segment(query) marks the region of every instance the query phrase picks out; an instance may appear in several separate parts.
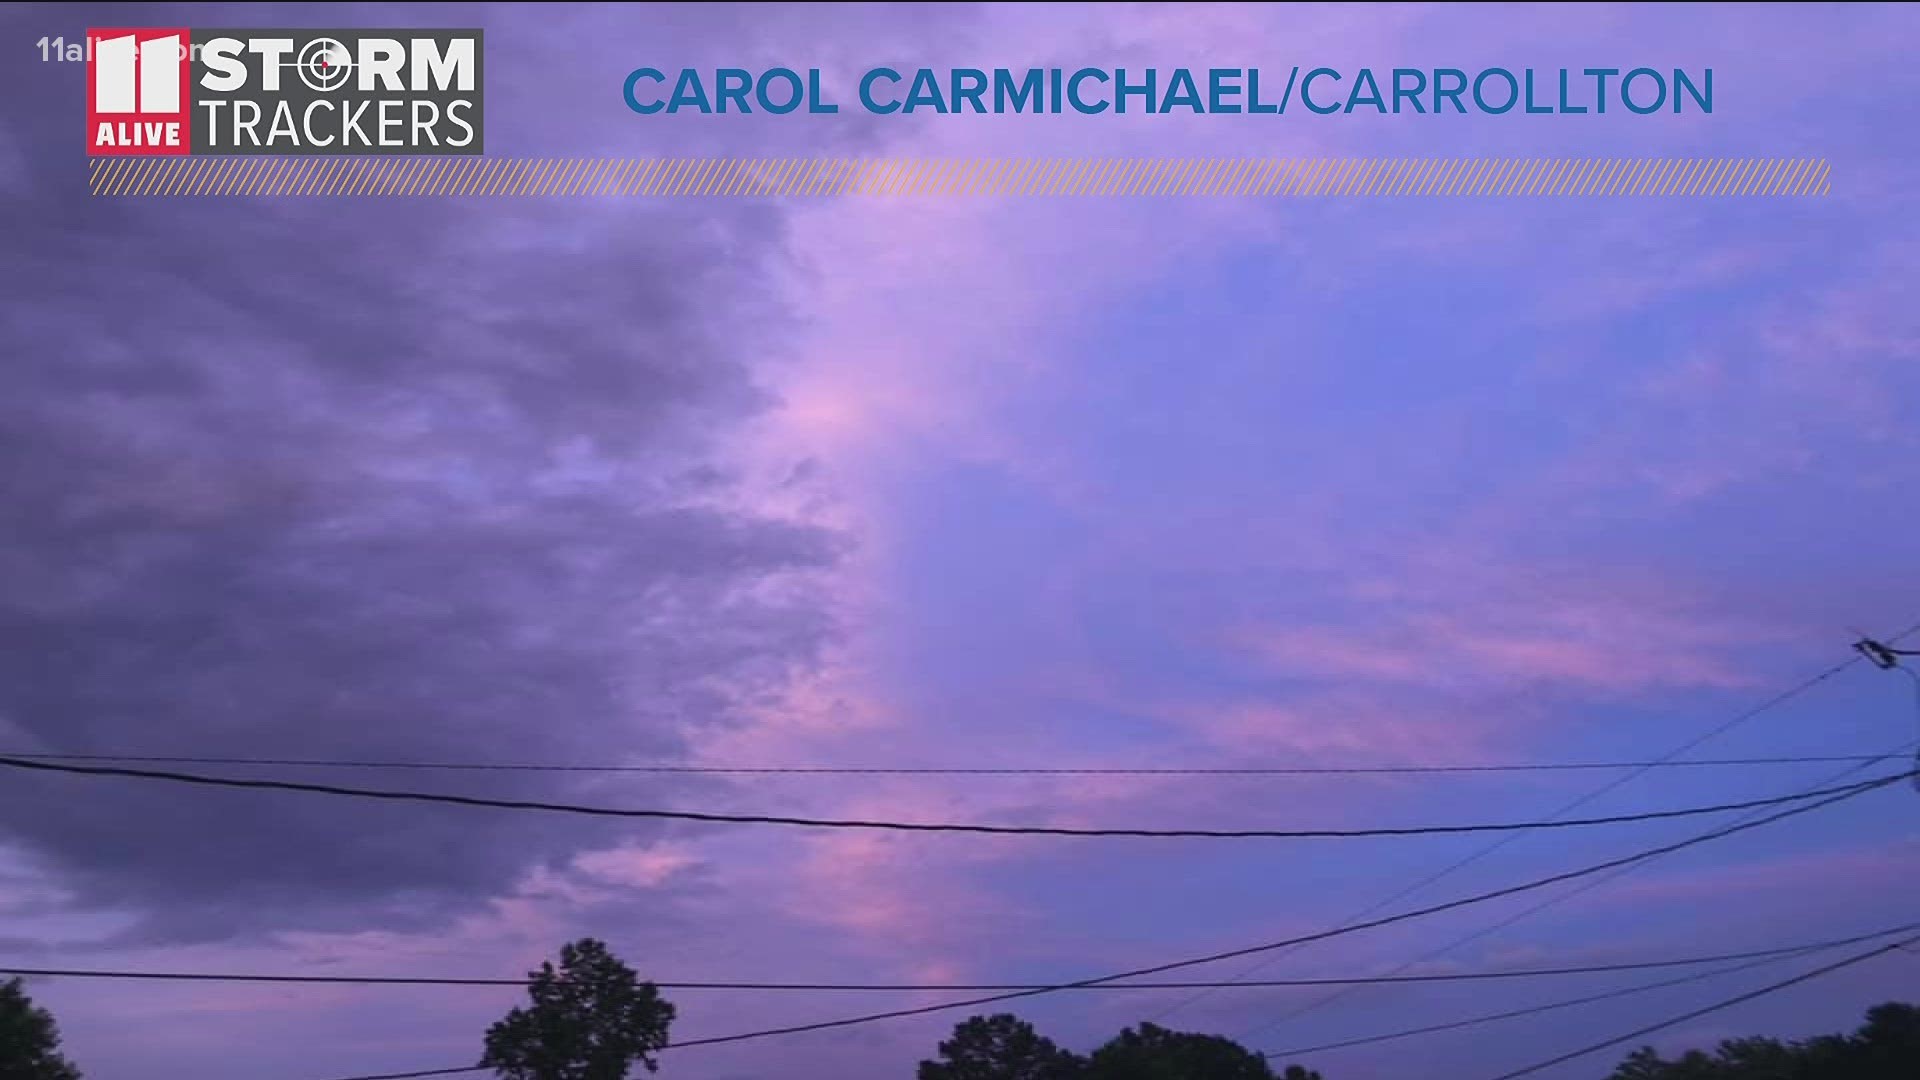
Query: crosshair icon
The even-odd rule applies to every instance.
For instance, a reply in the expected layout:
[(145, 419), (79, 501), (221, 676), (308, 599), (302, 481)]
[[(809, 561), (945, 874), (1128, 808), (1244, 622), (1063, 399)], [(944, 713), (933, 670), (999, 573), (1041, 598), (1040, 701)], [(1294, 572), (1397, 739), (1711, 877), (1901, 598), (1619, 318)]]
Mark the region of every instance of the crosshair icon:
[(354, 65), (345, 46), (336, 39), (314, 38), (302, 47), (297, 57), (296, 64), (301, 80), (312, 90), (326, 92), (338, 89), (345, 83)]

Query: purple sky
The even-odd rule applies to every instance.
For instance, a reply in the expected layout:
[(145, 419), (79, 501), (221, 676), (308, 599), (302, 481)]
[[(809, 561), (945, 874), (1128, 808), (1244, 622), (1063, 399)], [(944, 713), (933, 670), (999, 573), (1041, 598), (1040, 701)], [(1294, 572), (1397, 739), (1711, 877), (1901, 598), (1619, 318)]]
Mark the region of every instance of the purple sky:
[[(7, 251), (0, 300), (0, 745), (46, 751), (726, 764), (1173, 765), (1581, 760), (1658, 757), (1845, 656), (1849, 641), (1920, 621), (1911, 535), (1920, 523), (1920, 313), (1911, 8), (657, 8), (7, 7), (0, 174)], [(591, 933), (657, 980), (1064, 981), (1334, 925), (1487, 844), (1487, 837), (1209, 843), (832, 834), (609, 822), (13, 775), (0, 788), (0, 960), (21, 964), (510, 977)], [(33, 41), (102, 25), (484, 25), (490, 151), (515, 155), (1826, 156), (1834, 194), (1801, 200), (91, 200), (82, 191), (82, 66), (21, 61)], [(1713, 66), (1712, 117), (635, 117), (619, 97), (631, 67), (1293, 65)], [(593, 778), (381, 774), (309, 777), (636, 806), (1084, 825), (1343, 826), (1540, 818), (1609, 779), (1576, 773), (1379, 779)], [(1913, 792), (1903, 787), (1655, 863), (1448, 953), (1422, 970), (1641, 959), (1840, 937), (1907, 920), (1920, 854)], [(92, 1080), (289, 1080), (468, 1063), (512, 991), (34, 983)], [(1279, 1050), (1644, 982), (1647, 974), (1366, 990), (1283, 1025), (1314, 990), (1057, 994), (1017, 1010), (1078, 1050), (1144, 1018)], [(1792, 965), (1536, 1018), (1306, 1058), (1330, 1078), (1488, 1075), (1783, 977)], [(1917, 737), (1907, 681), (1860, 664), (1696, 750), (1698, 757), (1882, 752)], [(904, 1078), (963, 1012), (667, 1056), (671, 1080)], [(1870, 1003), (1920, 994), (1914, 959), (1901, 955), (1672, 1031), (1659, 1046), (1850, 1028)], [(1479, 892), (1693, 835), (1698, 820), (1525, 836), (1396, 907)], [(1322, 944), (1261, 967), (1266, 979), (1383, 971), (1538, 903), (1537, 894)], [(1831, 765), (1655, 772), (1589, 804), (1601, 814), (1778, 795), (1829, 778)], [(684, 993), (674, 1034), (690, 1039), (937, 999)], [(1604, 1077), (1618, 1053), (1541, 1074)]]

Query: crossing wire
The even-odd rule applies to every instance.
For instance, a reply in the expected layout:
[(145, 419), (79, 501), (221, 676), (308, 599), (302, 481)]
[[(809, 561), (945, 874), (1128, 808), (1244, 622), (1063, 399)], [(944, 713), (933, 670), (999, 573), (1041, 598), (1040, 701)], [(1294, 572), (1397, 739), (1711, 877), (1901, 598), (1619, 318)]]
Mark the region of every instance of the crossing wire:
[[(666, 1050), (728, 1044), (841, 1028), (998, 1003), (1144, 977), (1282, 949), (1418, 919), (1556, 885), (1762, 827), (1856, 798), (1906, 780), (1914, 774), (1905, 772), (1868, 781), (1817, 802), (1787, 808), (1754, 820), (1736, 823), (1711, 832), (1581, 868), (1367, 921), (1270, 942), (1034, 989), (988, 995), (808, 1023), (684, 1041), (666, 1046)], [(411, 1072), (345, 1077), (338, 1080), (398, 1080), (481, 1071), (481, 1066), (468, 1066)]]
[[(1645, 865), (1641, 862), (1616, 868), (1608, 872), (1586, 879), (1572, 889), (1546, 898), (1486, 926), (1453, 939), (1435, 948), (1420, 954), (1391, 970), (1392, 975), (1405, 971), (1418, 964), (1439, 958), (1463, 946), (1490, 936), (1537, 914), (1606, 884)], [(1881, 754), (1868, 763), (1843, 770), (1823, 780), (1822, 784), (1829, 784), (1861, 771), (1874, 763), (1893, 760), (1907, 754), (1912, 747), (1903, 745)], [(1242, 1040), (1251, 1039), (1308, 1010), (1301, 1010), (1295, 1014), (1281, 1017), (1251, 1029), (1241, 1036)], [(1345, 988), (1316, 1003), (1316, 1007), (1338, 999), (1350, 991)], [(1752, 819), (1755, 815), (1751, 813), (1735, 820), (1735, 824)]]
[(1497, 1076), (1492, 1080), (1512, 1080), (1638, 1039), (1652, 1034), (1865, 962), (1894, 951), (1900, 951), (1920, 940), (1919, 934), (1900, 941), (1881, 946), (1801, 974), (1707, 1006)]
[[(1865, 658), (1857, 653), (1818, 672), (1731, 717), (1658, 758), (1655, 763), (1631, 771), (1560, 807), (1551, 817), (1559, 818), (1610, 794), (1662, 764), (1680, 759), (1684, 754), (1804, 694), (1860, 663)], [(1417, 880), (1349, 917), (1348, 922), (1368, 917), (1491, 856), (1525, 835), (1518, 832), (1502, 837), (1431, 874)], [(1345, 988), (1288, 1012), (1257, 1029), (1256, 1033), (1296, 1020), (1357, 991)], [(1156, 1015), (1160, 1020), (1211, 995), (1215, 990), (1202, 990)], [(1240, 972), (1243, 977), (1258, 972), (1282, 958), (1284, 953), (1261, 960)], [(1920, 623), (1915, 623), (1886, 640), (1894, 643), (1920, 632)]]
[(1757, 968), (1918, 929), (1920, 924), (1909, 924), (1852, 937), (1773, 952), (1768, 955), (1731, 966), (1633, 986), (1501, 1012), (1481, 1015), (1450, 1022), (1405, 1029), (1280, 1051), (1262, 1052), (1261, 1056), (1270, 1060), (1288, 1060), (1336, 1050), (1376, 1044), (1420, 1035), (1438, 1033), (1636, 995), (1670, 987), (1689, 984)]

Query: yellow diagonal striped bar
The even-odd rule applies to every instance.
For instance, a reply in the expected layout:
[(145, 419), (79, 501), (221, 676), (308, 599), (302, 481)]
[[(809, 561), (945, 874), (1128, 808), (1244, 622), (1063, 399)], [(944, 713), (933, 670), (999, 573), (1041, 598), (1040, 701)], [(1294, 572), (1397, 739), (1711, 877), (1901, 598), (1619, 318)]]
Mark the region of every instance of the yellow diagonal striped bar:
[(1830, 167), (1820, 158), (768, 158), (220, 157), (97, 158), (90, 162), (89, 191), (101, 196), (162, 196), (707, 197), (1262, 197), (1641, 197), (1824, 196), (1831, 192)]

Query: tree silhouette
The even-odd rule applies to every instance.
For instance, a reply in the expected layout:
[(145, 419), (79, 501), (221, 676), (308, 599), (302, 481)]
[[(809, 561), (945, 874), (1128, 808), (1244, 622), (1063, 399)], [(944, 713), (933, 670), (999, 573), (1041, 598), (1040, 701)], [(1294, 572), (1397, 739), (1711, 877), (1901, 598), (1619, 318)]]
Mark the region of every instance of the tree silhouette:
[(1792, 1043), (1769, 1038), (1746, 1038), (1723, 1041), (1712, 1053), (1690, 1050), (1671, 1062), (1649, 1047), (1632, 1052), (1613, 1072), (1609, 1080), (1912, 1080), (1920, 1075), (1920, 1008), (1902, 1004), (1884, 1004), (1868, 1011), (1865, 1024), (1852, 1035), (1828, 1035)]
[(1890, 1002), (1868, 1010), (1866, 1023), (1857, 1032), (1853, 1040), (1853, 1068), (1862, 1080), (1892, 1080), (1897, 1077), (1911, 1078), (1920, 1074), (1920, 1007)]
[(0, 1080), (80, 1080), (81, 1074), (59, 1051), (60, 1039), (56, 1023), (49, 1012), (36, 1006), (24, 991), (20, 980), (16, 978), (0, 985)]
[(1277, 1079), (1264, 1058), (1222, 1037), (1176, 1032), (1148, 1023), (1126, 1029), (1085, 1059), (1063, 1049), (1015, 1015), (1001, 1014), (990, 1016), (975, 1016), (955, 1026), (951, 1038), (939, 1044), (939, 1059), (921, 1061), (916, 1080), (1322, 1080), (1319, 1074), (1295, 1065)]
[(1091, 1054), (1085, 1075), (1090, 1080), (1275, 1080), (1266, 1059), (1223, 1037), (1177, 1032), (1144, 1022), (1136, 1029), (1130, 1027)]
[(917, 1071), (917, 1080), (1067, 1080), (1081, 1075), (1083, 1061), (1036, 1032), (1032, 1025), (1008, 1013), (987, 1017), (975, 1016), (955, 1026), (952, 1037), (939, 1045), (940, 1060), (922, 1060)]
[(558, 972), (550, 961), (529, 975), (530, 1008), (516, 1008), (487, 1030), (482, 1064), (508, 1080), (625, 1080), (636, 1061), (652, 1072), (658, 1068), (654, 1055), (665, 1046), (675, 1011), (651, 983), (643, 983), (599, 941), (588, 938), (563, 946)]

